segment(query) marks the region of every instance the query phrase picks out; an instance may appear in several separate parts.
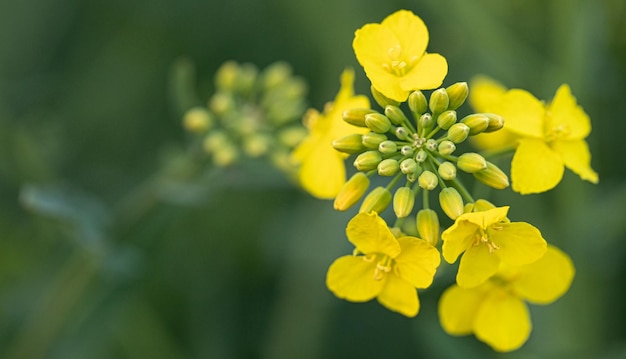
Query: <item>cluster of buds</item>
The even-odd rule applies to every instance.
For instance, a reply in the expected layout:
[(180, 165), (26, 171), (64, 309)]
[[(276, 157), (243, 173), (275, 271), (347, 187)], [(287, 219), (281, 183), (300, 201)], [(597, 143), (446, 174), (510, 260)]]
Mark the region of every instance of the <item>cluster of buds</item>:
[[(420, 192), (424, 192), (424, 205), (417, 215), (417, 229), (422, 238), (435, 245), (439, 234), (439, 227), (436, 212), (428, 207), (428, 192), (439, 188), (439, 203), (444, 213), (453, 220), (465, 212), (464, 201), (474, 202), (457, 175), (458, 170), (473, 175), (475, 179), (493, 188), (502, 189), (509, 186), (508, 177), (502, 170), (479, 154), (474, 152), (457, 153), (457, 145), (462, 143), (470, 136), (496, 131), (503, 127), (504, 121), (501, 116), (489, 113), (474, 113), (458, 119), (457, 110), (465, 101), (468, 95), (468, 83), (458, 82), (448, 87), (434, 90), (428, 99), (422, 91), (413, 91), (406, 102), (411, 116), (407, 116), (400, 103), (389, 99), (372, 87), (372, 96), (384, 110), (380, 112), (372, 109), (351, 109), (343, 112), (343, 120), (353, 125), (370, 129), (370, 133), (349, 135), (335, 140), (332, 145), (336, 150), (356, 156), (353, 164), (357, 171), (346, 183), (334, 201), (335, 210), (343, 211), (353, 206), (365, 195), (359, 212), (382, 212), (391, 204), (396, 215), (400, 220), (412, 214), (416, 197)], [(375, 174), (392, 179), (386, 187), (378, 186), (366, 195), (370, 182), (370, 177)], [(404, 177), (406, 183), (394, 190), (395, 185)]]
[(197, 106), (186, 111), (183, 118), (184, 128), (196, 138), (198, 146), (204, 153), (209, 155), (216, 166), (228, 166), (234, 164), (243, 157), (256, 158), (266, 157), (278, 168), (287, 172), (294, 171), (289, 159), (290, 153), (307, 133), (300, 121), (306, 107), (305, 99), (307, 87), (302, 79), (293, 75), (291, 67), (285, 62), (276, 62), (260, 72), (253, 64), (239, 64), (231, 60), (223, 64), (215, 74), (215, 92), (209, 99), (207, 106)]

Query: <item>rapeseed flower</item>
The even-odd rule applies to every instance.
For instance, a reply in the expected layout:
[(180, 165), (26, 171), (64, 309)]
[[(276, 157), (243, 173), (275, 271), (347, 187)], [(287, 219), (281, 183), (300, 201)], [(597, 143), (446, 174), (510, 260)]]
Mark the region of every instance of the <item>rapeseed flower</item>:
[(366, 24), (355, 32), (353, 47), (358, 61), (364, 69), (374, 88), (388, 98), (400, 102), (407, 100), (409, 93), (414, 90), (433, 89), (441, 85), (448, 71), (447, 60), (439, 54), (432, 54), (426, 53), (429, 37), (428, 29), (420, 18), (410, 11), (400, 10), (390, 15), (379, 24)]
[(353, 255), (344, 256), (335, 260), (329, 268), (326, 281), (328, 287), (337, 297), (354, 302), (365, 302), (375, 298), (385, 307), (408, 317), (416, 317), (420, 306), (416, 288), (427, 288), (432, 282), (436, 269), (440, 263), (440, 255), (436, 248), (418, 238), (401, 234), (397, 238), (382, 218), (374, 212), (357, 214), (348, 224), (346, 231), (348, 239), (356, 248)]

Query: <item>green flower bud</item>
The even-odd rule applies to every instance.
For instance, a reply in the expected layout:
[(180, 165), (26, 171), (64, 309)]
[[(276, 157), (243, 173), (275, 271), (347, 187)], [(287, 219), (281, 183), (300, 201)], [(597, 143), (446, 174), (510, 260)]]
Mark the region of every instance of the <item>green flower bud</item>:
[(367, 171), (376, 169), (378, 165), (382, 160), (381, 152), (376, 151), (372, 150), (368, 151), (362, 153), (358, 155), (353, 164), (359, 171)]
[(388, 139), (386, 135), (373, 132), (371, 132), (366, 134), (362, 135), (362, 143), (366, 148), (373, 149), (378, 149), (379, 145), (384, 141)]
[(393, 141), (387, 140), (380, 143), (378, 149), (382, 154), (392, 154), (397, 152), (397, 144)]
[(213, 124), (214, 120), (210, 112), (206, 108), (197, 106), (199, 107), (194, 107), (186, 111), (183, 118), (183, 124), (185, 129), (190, 132), (195, 133), (203, 133), (207, 131)]
[(408, 122), (408, 118), (407, 118), (402, 110), (399, 107), (390, 105), (385, 107), (385, 114), (393, 124), (397, 125), (401, 125)]
[(235, 106), (235, 101), (233, 97), (228, 93), (223, 92), (219, 92), (210, 97), (209, 103), (209, 107), (211, 111), (219, 117), (223, 116), (232, 110)]
[(469, 135), (471, 136), (479, 134), (485, 131), (489, 124), (489, 118), (483, 114), (472, 114), (463, 118), (460, 122), (466, 124), (470, 128)]
[(362, 142), (362, 135), (358, 134), (352, 134), (335, 140), (332, 143), (333, 148), (338, 151), (350, 154), (355, 154), (363, 152), (366, 148)]
[(433, 139), (428, 139), (425, 144), (426, 149), (432, 152), (436, 150), (438, 146), (437, 141)]
[(504, 125), (504, 119), (503, 117), (496, 114), (487, 113), (483, 114), (488, 117), (489, 121), (487, 128), (483, 131), (486, 133), (493, 132), (501, 129)]
[(381, 93), (372, 86), (371, 87), (371, 91), (372, 95), (375, 100), (379, 105), (381, 108), (385, 108), (389, 105), (395, 106), (399, 106), (401, 104), (400, 103), (394, 100), (388, 98)]
[(436, 188), (438, 184), (438, 179), (437, 175), (430, 171), (426, 170), (422, 172), (418, 178), (418, 185), (422, 188), (428, 190), (432, 190)]
[(421, 91), (418, 90), (411, 93), (408, 98), (408, 104), (410, 109), (417, 119), (419, 117), (427, 111), (428, 107), (427, 99)]
[(447, 140), (443, 140), (438, 146), (438, 152), (442, 155), (449, 155), (454, 152), (456, 148), (455, 144), (451, 141)]
[(388, 206), (391, 203), (392, 197), (391, 193), (386, 188), (378, 186), (365, 197), (358, 213), (368, 213), (373, 211), (379, 213), (383, 212)]
[(411, 158), (410, 158), (403, 160), (400, 164), (400, 169), (403, 174), (407, 174), (416, 172), (418, 166), (416, 161)]
[(427, 152), (423, 150), (419, 150), (415, 157), (415, 160), (420, 163), (424, 162), (427, 158), (428, 156)]
[(379, 133), (384, 133), (388, 132), (391, 128), (391, 123), (389, 119), (384, 115), (377, 113), (373, 113), (365, 116), (365, 123), (368, 128), (374, 132)]
[(252, 134), (244, 138), (242, 142), (244, 152), (250, 157), (255, 158), (262, 156), (268, 152), (273, 142), (273, 138), (267, 135), (261, 134)]
[(359, 127), (367, 127), (365, 123), (365, 116), (369, 114), (375, 113), (377, 112), (371, 109), (357, 108), (347, 110), (342, 113), (342, 117), (344, 121), (352, 125)]
[(404, 218), (408, 216), (412, 211), (414, 206), (415, 198), (415, 193), (408, 187), (404, 186), (397, 189), (394, 195), (393, 200), (393, 208), (397, 218)]
[(482, 170), (487, 168), (487, 162), (484, 157), (477, 153), (465, 153), (460, 155), (457, 162), (457, 167), (463, 171), (469, 173), (474, 173)]
[(204, 137), (203, 144), (204, 149), (207, 153), (211, 153), (216, 151), (220, 148), (228, 145), (232, 145), (228, 136), (224, 131), (220, 130), (215, 130), (210, 132)]
[(447, 93), (449, 98), (449, 102), (448, 109), (455, 110), (461, 106), (464, 103), (468, 96), (469, 92), (468, 84), (465, 82), (458, 82), (446, 88)]
[(448, 110), (443, 112), (437, 117), (437, 125), (441, 128), (445, 130), (448, 130), (452, 125), (456, 123), (457, 119), (457, 116), (456, 111), (452, 110)]
[(289, 64), (285, 62), (275, 62), (264, 69), (262, 75), (262, 84), (264, 89), (268, 90), (279, 86), (289, 80), (292, 73), (292, 70)]
[(443, 87), (432, 92), (430, 98), (429, 103), (429, 107), (433, 116), (439, 114), (448, 109), (449, 103), (449, 98), (447, 92)]
[(440, 205), (445, 214), (451, 219), (454, 220), (462, 214), (464, 213), (464, 206), (462, 198), (458, 191), (452, 187), (448, 187), (441, 190), (439, 194), (439, 199)]
[(447, 161), (440, 164), (438, 168), (438, 172), (441, 177), (445, 180), (451, 180), (455, 178), (456, 176), (456, 166), (452, 163)]
[(447, 139), (456, 144), (463, 142), (469, 136), (470, 128), (466, 124), (462, 123), (457, 123), (448, 128)]
[(437, 214), (434, 210), (430, 209), (422, 209), (418, 212), (416, 222), (417, 230), (421, 238), (433, 246), (436, 246), (438, 241), (439, 235), (439, 222)]
[(487, 161), (487, 167), (480, 171), (473, 173), (474, 177), (481, 182), (486, 185), (496, 189), (503, 189), (509, 186), (509, 181), (507, 175), (493, 163)]
[(241, 65), (239, 71), (235, 85), (238, 92), (242, 94), (247, 94), (251, 92), (254, 88), (257, 79), (258, 71), (255, 65), (248, 63)]
[(414, 152), (412, 147), (408, 145), (404, 145), (406, 146), (402, 146), (401, 150), (401, 154), (404, 156), (412, 156)]
[(352, 207), (355, 203), (359, 201), (368, 189), (370, 182), (369, 178), (363, 172), (357, 172), (343, 185), (336, 197), (333, 205), (335, 210), (344, 211)]
[(395, 130), (395, 134), (398, 139), (403, 140), (409, 140), (410, 138), (410, 134), (407, 128), (403, 127), (397, 127)]
[(480, 212), (485, 211), (496, 208), (496, 206), (490, 202), (486, 200), (482, 199), (478, 199), (473, 205), (472, 211), (475, 212)]
[(396, 174), (399, 170), (399, 164), (397, 160), (393, 159), (385, 159), (380, 162), (377, 167), (378, 173), (381, 176), (392, 176)]
[(431, 114), (429, 113), (424, 113), (424, 114), (420, 116), (417, 123), (418, 123), (418, 128), (420, 131), (420, 133), (429, 132), (434, 126), (435, 122)]
[(234, 61), (227, 61), (221, 65), (218, 69), (215, 74), (215, 84), (217, 89), (221, 91), (231, 92), (235, 89), (239, 72), (239, 65)]
[(218, 148), (212, 153), (213, 157), (213, 161), (215, 165), (221, 167), (225, 167), (233, 164), (237, 160), (239, 156), (239, 152), (237, 148), (230, 142)]

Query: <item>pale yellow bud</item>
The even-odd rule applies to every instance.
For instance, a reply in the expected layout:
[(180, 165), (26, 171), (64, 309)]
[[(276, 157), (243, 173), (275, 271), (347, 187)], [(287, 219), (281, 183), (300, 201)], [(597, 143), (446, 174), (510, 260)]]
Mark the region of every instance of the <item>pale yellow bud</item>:
[(440, 205), (445, 214), (451, 219), (454, 220), (462, 214), (464, 213), (464, 204), (461, 196), (455, 188), (451, 187), (447, 187), (442, 190), (439, 194), (439, 199)]
[(362, 143), (366, 148), (373, 149), (378, 149), (379, 145), (384, 141), (388, 139), (386, 135), (373, 132), (371, 132), (366, 134), (362, 135)]
[(408, 187), (404, 186), (397, 189), (394, 195), (393, 200), (393, 208), (395, 213), (398, 218), (404, 218), (408, 216), (412, 211), (414, 206), (415, 198), (415, 193)]
[(224, 91), (232, 91), (235, 89), (239, 72), (239, 65), (234, 61), (227, 61), (220, 66), (216, 72), (215, 77), (215, 84), (218, 89)]
[(435, 116), (439, 114), (448, 109), (449, 103), (449, 98), (447, 92), (443, 87), (432, 92), (429, 101), (429, 107), (433, 115)]
[(376, 151), (368, 151), (362, 153), (358, 155), (353, 164), (355, 168), (360, 171), (367, 171), (372, 170), (377, 168), (378, 164), (382, 161), (382, 157), (380, 152)]
[(363, 152), (366, 148), (362, 142), (362, 135), (358, 134), (352, 134), (335, 140), (332, 142), (332, 146), (338, 151), (350, 154), (354, 154)]
[(355, 126), (362, 127), (366, 127), (365, 120), (365, 116), (372, 113), (376, 113), (377, 112), (371, 109), (357, 108), (347, 110), (342, 113), (342, 117), (344, 121)]
[(503, 117), (496, 114), (488, 113), (483, 114), (487, 117), (488, 117), (489, 121), (488, 125), (484, 132), (487, 133), (496, 131), (501, 129), (504, 125), (504, 119)]
[(436, 188), (438, 184), (438, 180), (437, 175), (432, 172), (428, 170), (426, 170), (422, 172), (418, 178), (418, 185), (422, 188), (428, 190), (432, 190)]
[(387, 140), (380, 143), (378, 149), (381, 153), (386, 154), (392, 154), (396, 152), (397, 152), (397, 144), (393, 141)]
[(489, 118), (483, 114), (472, 114), (463, 118), (460, 122), (466, 124), (470, 128), (469, 135), (471, 136), (479, 134), (485, 131), (489, 124)]
[(476, 200), (472, 209), (473, 212), (480, 212), (485, 211), (496, 208), (496, 206), (490, 202), (486, 200), (482, 199), (477, 199), (479, 200)]
[(408, 104), (411, 111), (417, 118), (426, 112), (428, 108), (428, 103), (426, 98), (421, 91), (418, 90), (411, 93), (408, 98)]
[(455, 178), (456, 176), (456, 166), (452, 163), (447, 161), (440, 164), (438, 168), (438, 172), (441, 177), (445, 180), (451, 180)]
[(390, 105), (385, 107), (385, 114), (393, 124), (397, 125), (401, 125), (408, 122), (408, 119), (404, 113), (399, 107)]
[(473, 173), (474, 177), (478, 180), (484, 184), (496, 189), (503, 189), (509, 186), (509, 181), (507, 175), (500, 169), (492, 163), (487, 161), (487, 167), (480, 171)]
[(456, 144), (463, 142), (469, 136), (470, 128), (466, 124), (462, 123), (456, 123), (448, 129), (447, 139), (451, 141)]
[(210, 112), (206, 108), (198, 106), (190, 109), (184, 114), (183, 121), (184, 128), (188, 131), (194, 133), (202, 133), (207, 131), (211, 127), (213, 123), (213, 119)]
[(451, 141), (447, 140), (444, 140), (439, 144), (437, 149), (440, 154), (443, 155), (449, 155), (454, 152), (456, 148), (455, 144)]
[(442, 112), (437, 118), (437, 123), (439, 127), (445, 130), (448, 130), (452, 125), (456, 123), (457, 119), (457, 116), (456, 111), (450, 110), (449, 110)]
[(368, 189), (370, 182), (369, 178), (363, 172), (357, 172), (343, 185), (336, 197), (333, 205), (335, 210), (344, 211), (352, 207), (355, 203), (359, 201)]
[(482, 170), (487, 168), (487, 162), (484, 157), (477, 153), (473, 153), (465, 153), (459, 156), (457, 163), (457, 167), (463, 171), (469, 173), (474, 173)]
[(359, 213), (368, 213), (373, 211), (379, 213), (383, 212), (388, 206), (391, 203), (392, 197), (391, 193), (384, 187), (377, 187), (369, 193), (365, 198), (359, 210)]
[(389, 119), (384, 115), (377, 113), (373, 113), (365, 116), (365, 122), (366, 126), (374, 132), (382, 134), (388, 132), (391, 128), (391, 123)]
[(399, 164), (397, 160), (393, 159), (385, 159), (380, 162), (377, 167), (378, 173), (381, 176), (392, 176), (399, 172)]
[(439, 235), (439, 222), (437, 214), (434, 210), (430, 209), (423, 209), (418, 212), (416, 222), (417, 230), (421, 238), (433, 246), (436, 246), (438, 241)]
[(449, 98), (449, 102), (448, 109), (455, 110), (463, 104), (468, 96), (469, 92), (468, 84), (465, 82), (458, 82), (446, 88), (447, 93)]

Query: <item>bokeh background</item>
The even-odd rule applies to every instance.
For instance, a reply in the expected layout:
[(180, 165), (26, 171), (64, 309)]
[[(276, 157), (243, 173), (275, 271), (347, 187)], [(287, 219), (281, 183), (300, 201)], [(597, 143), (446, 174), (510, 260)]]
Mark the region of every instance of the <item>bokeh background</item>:
[[(200, 1), (142, 0), (133, 1), (25, 0), (0, 2), (0, 357), (12, 359), (61, 358), (424, 358), (626, 358), (626, 182), (626, 120), (626, 2), (619, 0), (413, 0), (367, 1), (357, 0), (260, 0)], [(339, 73), (347, 66), (356, 68), (358, 92), (367, 93), (369, 85), (351, 50), (354, 30), (404, 7), (423, 17), (430, 31), (429, 51), (446, 55), (450, 69), (445, 85), (487, 73), (508, 86), (526, 88), (541, 98), (550, 100), (559, 84), (567, 82), (592, 120), (593, 131), (588, 140), (601, 184), (587, 184), (568, 172), (555, 191), (522, 198), (508, 190), (495, 194), (494, 203), (512, 205), (511, 218), (539, 226), (545, 237), (571, 255), (578, 273), (568, 294), (548, 307), (531, 306), (534, 329), (529, 342), (519, 351), (499, 355), (472, 337), (450, 337), (441, 330), (435, 313), (438, 296), (450, 282), (443, 281), (420, 293), (423, 308), (417, 318), (407, 319), (374, 303), (352, 304), (337, 299), (324, 287), (325, 271), (333, 259), (352, 250), (343, 233), (351, 213), (335, 213), (330, 202), (314, 200), (262, 163), (244, 164), (185, 185), (170, 179), (186, 177), (186, 167), (172, 160), (189, 145), (181, 125), (182, 107), (174, 74), (179, 63), (194, 64), (197, 96), (203, 102), (213, 90), (213, 72), (227, 59), (264, 66), (282, 59), (309, 83), (308, 105), (319, 109), (337, 93)]]

